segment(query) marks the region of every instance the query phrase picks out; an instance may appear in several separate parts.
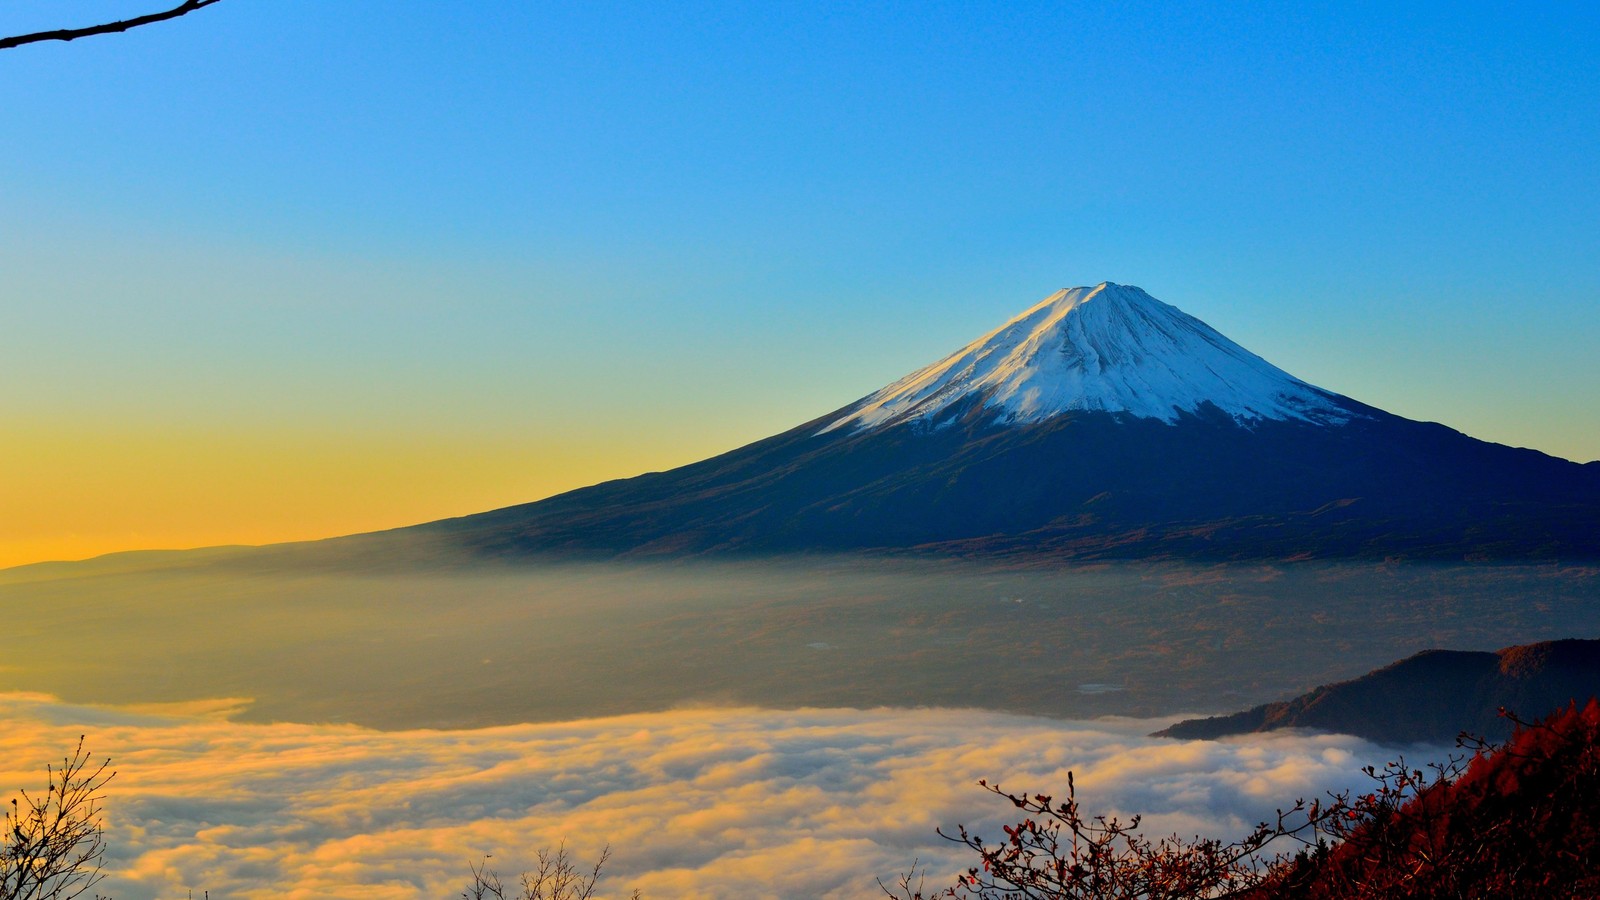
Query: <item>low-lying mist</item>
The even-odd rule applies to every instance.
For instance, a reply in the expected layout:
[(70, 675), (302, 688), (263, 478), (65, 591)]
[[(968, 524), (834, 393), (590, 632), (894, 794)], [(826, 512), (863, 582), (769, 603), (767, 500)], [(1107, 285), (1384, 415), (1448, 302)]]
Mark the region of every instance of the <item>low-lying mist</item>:
[(1071, 718), (1233, 710), (1349, 677), (1431, 646), (1481, 650), (1548, 638), (1600, 636), (1600, 570), (1582, 567), (1325, 563), (1262, 565), (1099, 564), (1072, 568), (1013, 569), (973, 562), (842, 558), (708, 563), (406, 567), (399, 547), (395, 566), (302, 565), (253, 552), (125, 556), (84, 564), (27, 567), (0, 573), (0, 611), (8, 624), (0, 690), (43, 692), (80, 703), (143, 704), (234, 698), (242, 721), (350, 722), (383, 729), (480, 726), (657, 711), (686, 706), (969, 707)]
[[(1148, 832), (1235, 838), (1295, 799), (1367, 784), (1359, 768), (1389, 758), (1389, 751), (1346, 736), (1277, 734), (1227, 742), (1182, 742), (1144, 737), (1168, 720), (1061, 721), (966, 710), (693, 710), (461, 731), (373, 731), (349, 725), (247, 724), (214, 719), (67, 705), (40, 695), (0, 695), (0, 786), (38, 787), (45, 767), (87, 732), (91, 752), (111, 758), (118, 773), (106, 790), (108, 893), (122, 900), (210, 896), (246, 900), (290, 897), (404, 900), (460, 896), (472, 864), (485, 859), (507, 877), (534, 865), (537, 850), (565, 843), (581, 860), (592, 861), (609, 841), (614, 853), (600, 896), (623, 897), (636, 887), (648, 898), (881, 898), (874, 878), (890, 881), (918, 860), (927, 867), (929, 888), (947, 884), (976, 857), (936, 836), (934, 828), (965, 823), (992, 840), (1017, 811), (973, 784), (979, 778), (997, 779), (1010, 790), (1062, 791), (1071, 768), (1086, 809), (1105, 814), (1144, 813)], [(1412, 749), (1418, 764), (1442, 750)]]

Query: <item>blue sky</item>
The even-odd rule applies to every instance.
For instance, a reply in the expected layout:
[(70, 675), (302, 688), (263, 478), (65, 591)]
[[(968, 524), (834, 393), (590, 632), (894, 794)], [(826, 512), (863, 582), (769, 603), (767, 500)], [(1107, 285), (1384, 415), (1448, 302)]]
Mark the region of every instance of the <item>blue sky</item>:
[[(1, 51), (0, 377), (11, 472), (28, 471), (29, 490), (0, 487), (13, 546), (43, 546), (75, 529), (85, 548), (313, 537), (473, 511), (703, 457), (834, 409), (955, 348), (1059, 287), (1112, 280), (1144, 286), (1302, 378), (1407, 416), (1442, 421), (1476, 436), (1586, 460), (1600, 457), (1599, 255), (1600, 7), (1391, 4), (576, 4), (224, 1), (194, 15), (126, 34)], [(188, 477), (211, 500), (204, 525), (97, 532), (71, 509), (97, 495), (102, 520), (156, 521), (157, 485)], [(147, 11), (161, 2), (7, 3), (0, 31), (13, 33)], [(230, 505), (223, 495), (243, 480), (256, 492)], [(104, 473), (92, 493), (76, 473), (88, 465)]]

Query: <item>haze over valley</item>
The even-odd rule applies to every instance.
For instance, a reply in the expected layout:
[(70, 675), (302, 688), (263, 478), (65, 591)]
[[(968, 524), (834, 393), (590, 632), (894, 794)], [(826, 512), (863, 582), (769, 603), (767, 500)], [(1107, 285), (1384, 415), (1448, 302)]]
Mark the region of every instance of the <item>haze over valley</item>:
[(178, 703), (230, 698), (243, 721), (349, 722), (378, 728), (473, 727), (711, 705), (971, 707), (1067, 718), (1232, 711), (1354, 676), (1425, 648), (1491, 649), (1531, 640), (1600, 633), (1600, 569), (1591, 566), (1316, 563), (1258, 565), (1110, 564), (1039, 570), (960, 561), (825, 559), (737, 563), (571, 564), (389, 573), (268, 572), (213, 563), (151, 562), (136, 555), (99, 561), (92, 576), (9, 570), (0, 583), (0, 603), (21, 616), (0, 682), (7, 689), (49, 693), (80, 704)]

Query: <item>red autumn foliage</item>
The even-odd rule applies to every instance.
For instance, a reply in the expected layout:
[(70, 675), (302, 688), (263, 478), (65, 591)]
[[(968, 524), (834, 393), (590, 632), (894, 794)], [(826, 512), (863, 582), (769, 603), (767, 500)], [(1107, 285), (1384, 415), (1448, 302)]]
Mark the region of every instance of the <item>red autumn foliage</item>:
[(1592, 700), (1582, 709), (1572, 706), (1533, 726), (1522, 722), (1507, 745), (1475, 757), (1459, 776), (1427, 783), (1419, 773), (1392, 768), (1380, 776), (1381, 790), (1353, 802), (1345, 821), (1332, 827), (1339, 842), (1281, 865), (1251, 896), (1257, 900), (1364, 900), (1368, 898), (1600, 898), (1600, 702)]
[[(1078, 805), (1070, 776), (1064, 803), (1045, 795), (1014, 794), (983, 784), (1026, 814), (1018, 824), (1004, 828), (1005, 840), (990, 844), (963, 828), (948, 838), (971, 848), (981, 859), (955, 885), (933, 894), (925, 893), (914, 871), (883, 887), (886, 895), (904, 900), (944, 897), (956, 900), (1354, 900), (1487, 900), (1491, 898), (1600, 898), (1600, 700), (1572, 706), (1535, 725), (1519, 721), (1512, 739), (1498, 748), (1479, 740), (1463, 739), (1463, 746), (1475, 752), (1423, 770), (1409, 768), (1403, 759), (1365, 772), (1377, 781), (1374, 790), (1361, 796), (1336, 795), (1329, 802), (1297, 803), (1244, 838), (1229, 844), (1203, 838), (1150, 840), (1138, 833), (1138, 817), (1126, 822), (1089, 815)], [(1274, 845), (1285, 839), (1311, 845), (1296, 855), (1271, 855)]]

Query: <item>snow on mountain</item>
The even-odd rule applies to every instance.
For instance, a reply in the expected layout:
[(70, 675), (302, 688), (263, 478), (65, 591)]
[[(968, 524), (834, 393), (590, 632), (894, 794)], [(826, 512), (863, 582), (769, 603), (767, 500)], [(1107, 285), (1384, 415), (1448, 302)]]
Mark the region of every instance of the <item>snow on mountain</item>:
[(1298, 380), (1220, 334), (1205, 323), (1135, 287), (1107, 283), (1061, 290), (955, 353), (868, 396), (818, 433), (844, 428), (857, 432), (912, 420), (930, 428), (947, 423), (968, 400), (976, 400), (1002, 423), (1033, 423), (1075, 410), (1115, 412), (1172, 423), (1209, 402), (1244, 425), (1264, 419), (1300, 420), (1321, 424), (1339, 424), (1359, 415), (1337, 395)]

